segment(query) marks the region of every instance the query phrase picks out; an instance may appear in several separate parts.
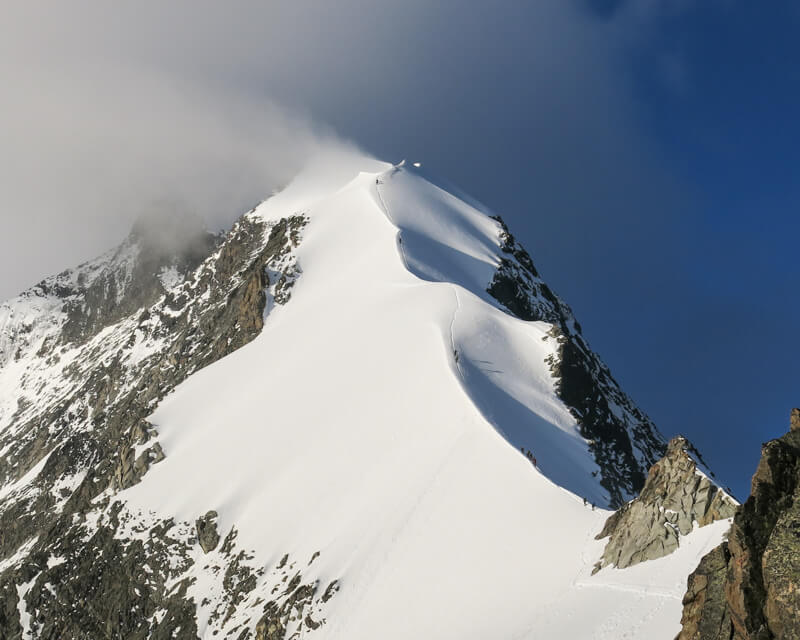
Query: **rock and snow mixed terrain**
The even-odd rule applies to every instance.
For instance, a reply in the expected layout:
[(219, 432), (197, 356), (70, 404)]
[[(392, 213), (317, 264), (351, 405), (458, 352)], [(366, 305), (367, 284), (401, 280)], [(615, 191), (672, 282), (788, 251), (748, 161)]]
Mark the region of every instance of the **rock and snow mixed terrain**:
[(739, 504), (725, 491), (713, 483), (705, 466), (693, 456), (700, 456), (685, 438), (679, 436), (670, 440), (666, 455), (651, 468), (646, 482), (639, 496), (616, 511), (606, 523), (598, 538), (611, 537), (597, 568), (608, 565), (624, 568), (646, 561), (665, 556), (678, 548), (682, 536), (690, 534), (696, 526), (703, 527), (715, 521), (732, 518)]
[(637, 495), (651, 466), (666, 452), (666, 442), (587, 345), (569, 308), (547, 286), (504, 224), (479, 205), (428, 180), (417, 167), (393, 166), (360, 157), (310, 167), (280, 192), (243, 216), (225, 237), (194, 234), (190, 249), (155, 250), (139, 230), (118, 251), (46, 281), (0, 307), (0, 626), (7, 637), (407, 638), (672, 638), (679, 630), (685, 581), (702, 556), (722, 540), (730, 521), (693, 523), (691, 511), (682, 519), (669, 555), (622, 570), (610, 565), (591, 575), (607, 544), (596, 539), (611, 511)]

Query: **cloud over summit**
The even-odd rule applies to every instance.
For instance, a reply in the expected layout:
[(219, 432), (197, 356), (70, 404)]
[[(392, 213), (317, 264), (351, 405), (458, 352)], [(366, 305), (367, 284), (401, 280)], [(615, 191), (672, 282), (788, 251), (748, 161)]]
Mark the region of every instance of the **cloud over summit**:
[[(4, 230), (0, 246), (0, 297), (6, 298), (42, 277), (97, 254), (121, 239), (134, 219), (168, 202), (202, 217), (212, 227), (220, 228), (292, 177), (307, 158), (323, 149), (349, 146), (296, 110), (291, 113), (266, 96), (246, 91), (231, 80), (235, 70), (210, 69), (211, 60), (197, 60), (187, 69), (179, 36), (181, 26), (188, 27), (174, 4), (171, 16), (144, 2), (140, 10), (81, 1), (68, 7), (59, 3), (46, 11), (42, 6), (15, 4), (0, 28), (0, 83), (5, 87), (0, 122), (0, 208)], [(204, 16), (202, 4), (184, 3), (183, 10)], [(214, 32), (209, 22), (205, 50), (214, 49)], [(223, 62), (226, 46), (217, 51)]]

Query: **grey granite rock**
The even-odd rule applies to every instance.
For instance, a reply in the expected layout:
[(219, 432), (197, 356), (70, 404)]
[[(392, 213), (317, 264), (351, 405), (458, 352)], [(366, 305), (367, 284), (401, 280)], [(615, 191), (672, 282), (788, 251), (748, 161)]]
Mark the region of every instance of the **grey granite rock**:
[(678, 436), (669, 442), (666, 455), (651, 468), (640, 496), (625, 505), (608, 519), (597, 539), (610, 537), (603, 554), (595, 569), (608, 565), (624, 568), (669, 554), (679, 547), (681, 537), (689, 534), (695, 526), (704, 526), (718, 520), (733, 517), (738, 505), (732, 498), (697, 468), (697, 461), (689, 454), (695, 450), (685, 438)]

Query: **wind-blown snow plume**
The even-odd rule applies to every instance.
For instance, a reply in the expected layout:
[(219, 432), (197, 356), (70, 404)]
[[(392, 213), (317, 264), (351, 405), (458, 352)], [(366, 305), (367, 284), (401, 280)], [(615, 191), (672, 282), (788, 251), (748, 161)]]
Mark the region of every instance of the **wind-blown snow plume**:
[(347, 147), (332, 132), (316, 125), (296, 110), (291, 113), (268, 98), (247, 93), (239, 87), (221, 86), (201, 74), (184, 73), (165, 62), (180, 55), (164, 55), (164, 63), (145, 56), (146, 47), (130, 47), (110, 41), (104, 26), (122, 42), (125, 34), (146, 41), (150, 34), (136, 31), (148, 24), (142, 15), (132, 16), (131, 33), (125, 31), (120, 14), (99, 12), (99, 7), (82, 6), (83, 11), (12, 6), (0, 27), (0, 83), (5, 87), (0, 122), (0, 203), (4, 229), (0, 252), (0, 298), (5, 299), (50, 272), (58, 271), (119, 241), (139, 216), (172, 216), (174, 209), (199, 215), (213, 229), (229, 226), (240, 214), (285, 184), (314, 154)]

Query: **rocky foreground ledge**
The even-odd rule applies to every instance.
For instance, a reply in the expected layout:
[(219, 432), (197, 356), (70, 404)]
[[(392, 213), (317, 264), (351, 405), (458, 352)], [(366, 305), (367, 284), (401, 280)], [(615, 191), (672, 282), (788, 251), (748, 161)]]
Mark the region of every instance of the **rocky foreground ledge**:
[(788, 433), (763, 445), (761, 459), (752, 480), (751, 495), (735, 516), (728, 539), (705, 556), (688, 580), (688, 590), (683, 599), (682, 631), (675, 640), (800, 640), (800, 408), (791, 411), (791, 427)]

